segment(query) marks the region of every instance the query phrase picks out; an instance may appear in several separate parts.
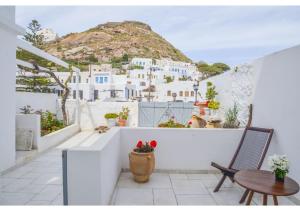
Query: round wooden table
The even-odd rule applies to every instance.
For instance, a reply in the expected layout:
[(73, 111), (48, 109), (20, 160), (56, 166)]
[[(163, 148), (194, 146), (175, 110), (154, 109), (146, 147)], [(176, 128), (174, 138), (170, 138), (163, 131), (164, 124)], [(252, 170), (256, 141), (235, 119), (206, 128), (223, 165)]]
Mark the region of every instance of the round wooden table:
[(260, 170), (240, 170), (235, 174), (234, 178), (235, 182), (250, 191), (247, 200), (246, 205), (250, 205), (254, 192), (263, 194), (263, 205), (267, 205), (267, 198), (269, 194), (273, 196), (274, 205), (278, 205), (277, 196), (287, 196), (295, 194), (299, 191), (299, 186), (297, 182), (290, 178), (285, 176), (285, 182), (279, 182), (275, 180), (275, 176), (272, 172), (268, 171)]

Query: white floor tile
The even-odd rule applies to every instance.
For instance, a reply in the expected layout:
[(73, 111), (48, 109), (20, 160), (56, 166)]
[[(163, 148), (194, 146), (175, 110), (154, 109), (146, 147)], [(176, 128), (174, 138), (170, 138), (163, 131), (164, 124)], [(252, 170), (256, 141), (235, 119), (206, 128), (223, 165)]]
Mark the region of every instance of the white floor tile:
[(49, 201), (28, 201), (30, 202), (26, 203), (26, 205), (35, 205), (39, 206), (38, 205), (42, 206), (45, 205), (43, 206), (50, 205), (51, 205), (51, 202)]
[(214, 199), (209, 195), (176, 195), (178, 203), (178, 205), (217, 205)]
[(35, 194), (27, 193), (15, 193), (1, 192), (0, 197), (0, 204), (3, 205), (23, 205), (27, 203), (27, 202), (31, 200), (34, 195)]
[(44, 201), (51, 201), (55, 200), (58, 195), (62, 193), (62, 187), (58, 185), (48, 185), (39, 193), (31, 200)]
[(7, 185), (2, 188), (1, 191), (6, 192), (16, 192), (14, 193), (18, 192), (25, 187), (31, 183), (32, 183), (32, 179), (15, 179), (14, 181)]
[(209, 194), (209, 193), (200, 180), (172, 180), (172, 184), (175, 194)]
[(153, 189), (154, 199), (154, 205), (177, 205), (177, 203), (175, 195), (173, 189)]
[(54, 185), (61, 185), (62, 183), (62, 174), (56, 173), (45, 173), (47, 174), (43, 174), (37, 178), (33, 181), (33, 184), (42, 184), (51, 185), (49, 184)]
[(184, 179), (188, 179), (187, 175), (182, 173), (183, 174), (172, 174), (174, 173), (170, 174), (169, 175), (172, 181), (173, 180)]
[(115, 202), (115, 205), (153, 205), (153, 194), (152, 189), (145, 189), (137, 188), (139, 189), (129, 188), (118, 188), (117, 194)]

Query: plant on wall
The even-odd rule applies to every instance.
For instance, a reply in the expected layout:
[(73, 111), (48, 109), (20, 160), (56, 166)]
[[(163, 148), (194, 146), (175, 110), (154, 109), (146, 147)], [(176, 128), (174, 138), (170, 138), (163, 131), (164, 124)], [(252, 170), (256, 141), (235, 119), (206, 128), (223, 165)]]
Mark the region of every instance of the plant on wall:
[(207, 82), (207, 85), (206, 98), (208, 101), (214, 100), (215, 98), (218, 94), (215, 89), (216, 89), (215, 84), (214, 86), (212, 82)]
[(233, 108), (228, 109), (228, 110), (225, 114), (225, 121), (223, 125), (223, 128), (238, 128), (240, 124), (240, 123), (237, 118), (238, 114), (239, 111), (236, 102), (233, 107)]
[(20, 113), (23, 114), (29, 114), (33, 113), (33, 110), (30, 105), (27, 105), (21, 108), (20, 109)]
[(64, 128), (65, 126), (63, 122), (63, 121), (57, 119), (56, 115), (48, 111), (44, 112), (41, 112), (41, 135), (43, 136), (58, 130)]
[(208, 108), (214, 110), (218, 110), (220, 107), (220, 102), (219, 102), (215, 100), (211, 100), (210, 102), (209, 100), (208, 107)]
[(122, 111), (120, 112), (118, 116), (119, 116), (120, 119), (127, 120), (129, 115), (129, 111), (130, 111), (128, 107), (122, 107)]

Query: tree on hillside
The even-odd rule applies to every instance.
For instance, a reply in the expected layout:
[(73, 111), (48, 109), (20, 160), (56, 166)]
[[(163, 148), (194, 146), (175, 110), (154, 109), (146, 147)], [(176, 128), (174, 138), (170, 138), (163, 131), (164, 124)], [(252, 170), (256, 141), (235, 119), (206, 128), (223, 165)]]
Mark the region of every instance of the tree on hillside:
[(198, 71), (202, 73), (202, 80), (203, 80), (209, 77), (217, 75), (223, 73), (231, 68), (227, 65), (223, 63), (215, 63), (211, 65), (210, 65), (206, 63), (201, 62), (201, 63), (196, 64)]
[(24, 36), (24, 39), (29, 42), (33, 44), (36, 47), (41, 48), (43, 46), (44, 42), (44, 36), (42, 34), (38, 34), (38, 30), (39, 31), (42, 29), (41, 26), (37, 20), (32, 20), (29, 24), (27, 28), (27, 30)]

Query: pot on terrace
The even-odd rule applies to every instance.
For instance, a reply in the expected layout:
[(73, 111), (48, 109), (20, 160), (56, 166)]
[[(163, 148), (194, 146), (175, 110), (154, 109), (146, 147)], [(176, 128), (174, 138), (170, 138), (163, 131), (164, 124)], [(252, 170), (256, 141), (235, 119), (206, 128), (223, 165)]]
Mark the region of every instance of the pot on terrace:
[(119, 119), (118, 121), (118, 125), (121, 127), (122, 127), (126, 126), (127, 120), (123, 119)]
[(135, 181), (139, 183), (143, 183), (148, 181), (154, 169), (155, 165), (155, 157), (153, 152), (146, 153), (142, 153), (132, 152), (129, 155), (130, 166), (130, 170), (132, 173)]

